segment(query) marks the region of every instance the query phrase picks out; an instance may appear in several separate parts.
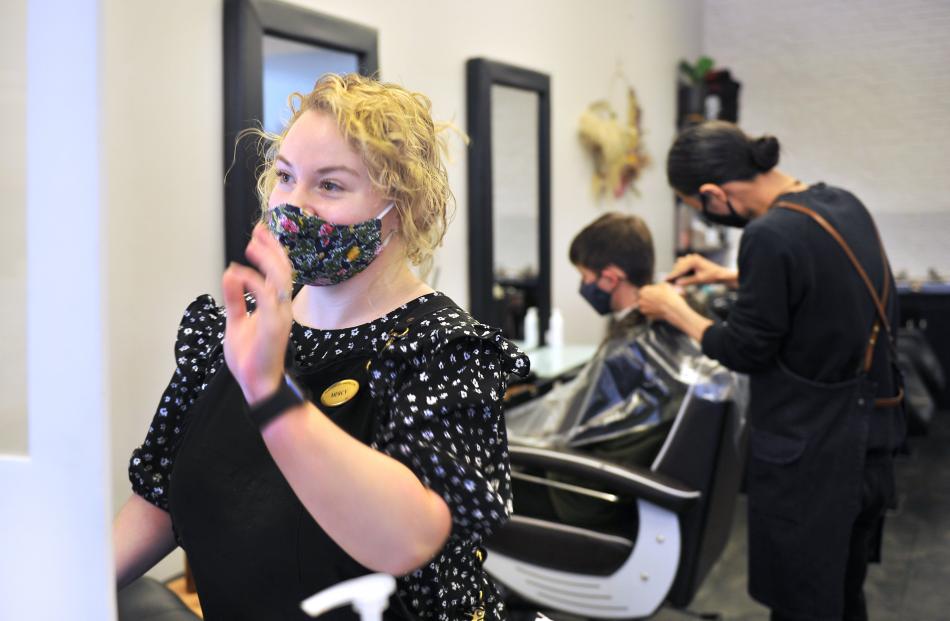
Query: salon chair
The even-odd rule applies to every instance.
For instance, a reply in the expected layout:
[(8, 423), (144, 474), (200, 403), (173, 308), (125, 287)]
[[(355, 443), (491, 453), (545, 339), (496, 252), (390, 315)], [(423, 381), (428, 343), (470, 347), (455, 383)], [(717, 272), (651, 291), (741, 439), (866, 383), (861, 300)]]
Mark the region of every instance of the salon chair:
[(946, 376), (939, 360), (923, 333), (917, 328), (901, 328), (898, 334), (898, 363), (904, 377), (908, 433), (912, 435), (926, 435), (937, 409), (936, 396), (942, 394), (946, 389)]
[[(376, 573), (348, 580), (314, 594), (301, 603), (301, 607), (310, 617), (317, 617), (338, 607), (349, 606), (357, 613), (362, 621), (378, 621), (387, 606), (389, 597), (395, 589), (395, 580), (392, 576)], [(194, 614), (177, 595), (160, 582), (148, 577), (142, 577), (120, 590), (117, 597), (118, 621), (200, 621), (201, 617)]]
[[(701, 583), (722, 552), (729, 537), (743, 466), (746, 433), (741, 412), (735, 402), (687, 398), (655, 453), (642, 465), (610, 462), (576, 450), (512, 445), (510, 451), (514, 489), (514, 510), (511, 520), (487, 541), (486, 569), (504, 589), (510, 610), (530, 608), (548, 613), (562, 613), (600, 619), (649, 618), (664, 603), (680, 609), (689, 605)], [(563, 507), (573, 499), (581, 504), (601, 505), (601, 511), (585, 511), (589, 517), (565, 523)]]
[(905, 397), (904, 401), (907, 429), (907, 434), (914, 436), (927, 435), (936, 410), (934, 399), (923, 378), (913, 361), (911, 354), (902, 350), (898, 352), (898, 364), (901, 369), (903, 377)]
[(149, 577), (142, 577), (122, 588), (117, 595), (117, 621), (200, 621), (200, 617), (194, 614), (182, 601), (177, 595), (160, 582)]
[(946, 373), (939, 359), (925, 334), (917, 328), (906, 327), (899, 330), (898, 335), (898, 349), (900, 353), (906, 354), (914, 368), (920, 376), (926, 387), (932, 395), (940, 394), (947, 389)]

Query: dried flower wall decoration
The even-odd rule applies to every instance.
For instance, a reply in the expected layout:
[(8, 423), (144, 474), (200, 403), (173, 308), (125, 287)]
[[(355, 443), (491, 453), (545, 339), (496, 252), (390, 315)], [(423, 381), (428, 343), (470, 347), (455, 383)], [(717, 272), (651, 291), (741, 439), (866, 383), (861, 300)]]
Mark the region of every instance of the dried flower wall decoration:
[(643, 168), (649, 164), (649, 159), (644, 151), (640, 126), (641, 114), (634, 88), (627, 86), (627, 117), (625, 123), (620, 121), (609, 102), (602, 100), (592, 102), (579, 119), (579, 137), (582, 144), (589, 152), (594, 161), (594, 171), (592, 179), (592, 193), (599, 199), (608, 192), (615, 198), (620, 198), (629, 190), (639, 194), (634, 184)]

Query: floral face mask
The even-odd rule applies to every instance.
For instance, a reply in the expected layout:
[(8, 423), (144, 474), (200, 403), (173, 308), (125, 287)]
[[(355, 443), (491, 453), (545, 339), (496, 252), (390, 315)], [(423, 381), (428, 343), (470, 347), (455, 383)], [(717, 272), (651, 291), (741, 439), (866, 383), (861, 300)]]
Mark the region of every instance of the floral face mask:
[(368, 267), (389, 241), (392, 232), (384, 241), (381, 237), (382, 219), (395, 205), (391, 202), (376, 218), (349, 225), (336, 225), (319, 217), (306, 214), (298, 207), (287, 204), (278, 205), (267, 212), (264, 218), (269, 229), (287, 251), (294, 270), (294, 282), (299, 284), (321, 286), (333, 285), (348, 280)]

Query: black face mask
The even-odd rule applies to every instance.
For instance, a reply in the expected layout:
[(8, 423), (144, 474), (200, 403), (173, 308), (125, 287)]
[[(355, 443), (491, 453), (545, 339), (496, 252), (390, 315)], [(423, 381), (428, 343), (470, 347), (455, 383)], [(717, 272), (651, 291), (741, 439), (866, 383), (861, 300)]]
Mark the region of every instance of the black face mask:
[(596, 280), (586, 284), (582, 282), (579, 290), (580, 294), (593, 308), (599, 315), (605, 315), (611, 312), (611, 293), (604, 291), (597, 286)]
[(730, 212), (726, 215), (717, 214), (710, 212), (708, 205), (709, 199), (707, 193), (699, 193), (703, 217), (708, 221), (714, 224), (730, 227), (739, 228), (743, 228), (749, 223), (749, 219), (742, 216), (736, 211), (728, 199), (726, 201), (726, 205)]

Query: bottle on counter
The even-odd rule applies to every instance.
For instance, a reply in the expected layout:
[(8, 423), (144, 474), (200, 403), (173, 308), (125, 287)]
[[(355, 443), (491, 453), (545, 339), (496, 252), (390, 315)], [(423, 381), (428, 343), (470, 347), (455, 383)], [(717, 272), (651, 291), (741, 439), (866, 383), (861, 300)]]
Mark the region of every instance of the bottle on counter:
[(563, 316), (558, 308), (554, 308), (551, 312), (548, 329), (546, 335), (546, 345), (553, 347), (561, 347), (564, 343), (564, 327)]
[(535, 307), (529, 307), (526, 312), (523, 325), (523, 340), (525, 349), (533, 349), (538, 347), (539, 343), (539, 320), (538, 309)]

